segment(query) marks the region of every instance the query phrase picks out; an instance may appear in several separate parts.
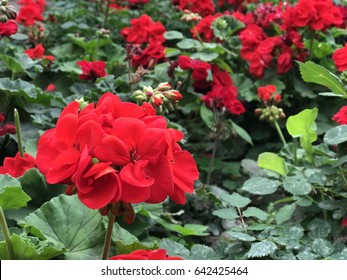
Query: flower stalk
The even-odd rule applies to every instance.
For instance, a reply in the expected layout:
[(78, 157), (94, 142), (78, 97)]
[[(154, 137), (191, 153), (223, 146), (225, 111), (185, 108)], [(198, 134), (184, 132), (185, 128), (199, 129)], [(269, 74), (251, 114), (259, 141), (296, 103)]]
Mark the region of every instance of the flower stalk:
[(24, 150), (22, 140), (21, 130), (20, 123), (19, 113), (18, 113), (17, 109), (14, 109), (14, 117), (16, 130), (18, 146), (18, 149), (21, 157), (24, 157)]
[(10, 235), (9, 230), (7, 225), (6, 220), (2, 207), (0, 205), (0, 226), (2, 230), (7, 248), (9, 255), (10, 259), (14, 261), (15, 257), (13, 246)]
[(108, 224), (106, 233), (105, 238), (103, 250), (102, 255), (102, 260), (106, 260), (107, 259), (109, 254), (112, 237), (113, 228), (115, 220), (115, 216), (112, 212), (111, 209), (108, 214)]

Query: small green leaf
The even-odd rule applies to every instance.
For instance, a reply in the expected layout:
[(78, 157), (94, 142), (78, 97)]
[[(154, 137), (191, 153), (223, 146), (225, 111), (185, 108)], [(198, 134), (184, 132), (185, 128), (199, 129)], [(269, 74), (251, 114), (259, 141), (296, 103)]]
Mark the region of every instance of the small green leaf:
[(219, 57), (218, 53), (214, 52), (196, 52), (190, 56), (192, 60), (193, 59), (196, 59), (207, 62), (210, 62)]
[(277, 154), (269, 152), (264, 152), (258, 156), (258, 166), (261, 168), (267, 169), (275, 172), (281, 174), (279, 175), (287, 176), (288, 170), (285, 160), (277, 155)]
[(213, 112), (209, 109), (203, 104), (200, 108), (200, 115), (204, 123), (211, 129), (213, 126)]
[(266, 195), (274, 193), (277, 190), (281, 183), (279, 181), (266, 178), (262, 177), (254, 177), (245, 181), (244, 186), (243, 184), (242, 190), (246, 191), (253, 194), (260, 195)]
[(183, 226), (177, 224), (173, 224), (166, 221), (162, 219), (157, 219), (156, 221), (163, 226), (168, 229), (172, 231), (177, 232), (183, 235), (184, 236), (205, 236), (209, 234), (205, 231), (208, 229), (208, 226), (201, 225), (197, 224), (186, 224)]
[(225, 233), (228, 238), (233, 239), (239, 240), (242, 241), (251, 242), (256, 240), (255, 237), (252, 236), (242, 232), (228, 231)]
[(212, 214), (219, 217), (223, 219), (233, 220), (239, 218), (239, 216), (234, 208), (228, 208), (224, 209), (214, 210)]
[(184, 37), (182, 33), (174, 30), (172, 31), (166, 31), (164, 34), (165, 39), (168, 40), (183, 39)]
[(312, 252), (309, 249), (302, 251), (299, 253), (298, 253), (296, 257), (300, 260), (315, 260), (319, 257), (317, 255)]
[[(46, 240), (42, 241), (35, 237), (24, 237), (14, 234), (11, 237), (12, 243), (16, 260), (46, 260), (51, 259), (65, 252), (64, 247), (59, 244), (52, 242)], [(6, 246), (5, 241), (1, 241), (0, 244), (0, 260), (10, 260)]]
[(190, 251), (187, 249), (181, 244), (177, 242), (165, 238), (160, 241), (160, 248), (166, 249), (168, 255), (171, 256), (178, 256), (184, 259), (188, 259), (190, 255)]
[(249, 207), (244, 211), (243, 212), (243, 216), (246, 217), (254, 217), (262, 221), (266, 220), (268, 218), (269, 214), (258, 208), (254, 207)]
[(239, 136), (248, 143), (252, 145), (253, 145), (252, 139), (251, 137), (246, 130), (245, 130), (240, 126), (231, 120), (230, 121), (231, 125), (232, 123), (232, 128), (234, 129), (238, 136)]
[(192, 246), (190, 254), (189, 260), (216, 260), (220, 259), (214, 251), (213, 249), (207, 246), (199, 244), (196, 244)]
[(304, 63), (298, 62), (298, 63), (300, 67), (301, 76), (305, 82), (311, 82), (322, 85), (328, 88), (334, 93), (339, 94), (346, 95), (346, 92), (344, 87), (343, 84), (340, 79), (328, 70), (325, 68), (321, 66), (310, 61)]
[(0, 175), (0, 207), (4, 210), (10, 209), (13, 208), (18, 208), (26, 206), (28, 201), (32, 200), (31, 199), (22, 189), (20, 182), (16, 179), (8, 175)]
[(241, 195), (237, 193), (234, 193), (230, 195), (226, 194), (222, 194), (221, 199), (226, 202), (232, 206), (236, 207), (240, 207), (241, 208), (247, 206), (251, 201), (249, 198), (241, 196)]
[(308, 224), (309, 236), (314, 239), (322, 239), (327, 238), (330, 232), (331, 232), (331, 228), (330, 224), (326, 221), (325, 220), (316, 218)]
[(163, 212), (163, 205), (159, 203), (158, 204), (154, 204), (143, 203), (139, 204), (133, 205), (135, 213), (141, 214), (142, 215), (153, 219), (156, 220), (160, 217)]
[(332, 244), (328, 241), (324, 239), (317, 239), (313, 241), (312, 246), (313, 251), (319, 255), (323, 257), (326, 257), (330, 255), (334, 250), (334, 248)]
[(279, 209), (279, 210), (276, 215), (276, 220), (277, 224), (281, 224), (290, 219), (292, 216), (296, 208), (296, 204), (294, 203), (286, 205)]
[(342, 125), (335, 127), (326, 132), (325, 136), (324, 137), (324, 142), (329, 145), (337, 145), (347, 141), (347, 125)]
[(251, 249), (246, 253), (246, 257), (251, 258), (258, 258), (267, 256), (275, 252), (277, 248), (276, 244), (268, 240), (263, 241), (254, 243), (251, 245)]
[(286, 178), (283, 183), (283, 188), (290, 193), (294, 195), (306, 195), (310, 193), (312, 189), (312, 186), (304, 176), (292, 176)]
[(197, 45), (201, 45), (198, 41), (191, 39), (186, 38), (181, 41), (177, 43), (177, 47), (181, 48), (182, 49), (192, 49), (196, 47)]

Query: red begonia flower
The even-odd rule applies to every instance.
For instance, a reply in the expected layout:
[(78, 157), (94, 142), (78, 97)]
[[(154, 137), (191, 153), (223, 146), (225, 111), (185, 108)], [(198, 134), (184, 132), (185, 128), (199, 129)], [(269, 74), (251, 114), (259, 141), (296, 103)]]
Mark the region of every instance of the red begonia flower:
[(179, 257), (175, 257), (167, 256), (167, 254), (166, 250), (162, 249), (158, 249), (156, 250), (137, 250), (132, 252), (128, 254), (123, 254), (111, 257), (110, 260), (183, 260), (183, 259)]
[(34, 25), (36, 21), (43, 21), (44, 19), (42, 15), (42, 11), (39, 5), (27, 5), (26, 6), (22, 6), (19, 11), (16, 21), (23, 24), (26, 26), (30, 26)]
[(105, 67), (106, 69), (106, 63), (103, 61), (93, 61), (91, 62), (83, 60), (75, 63), (80, 66), (82, 71), (82, 74), (78, 75), (81, 80), (95, 80), (98, 78), (103, 77), (107, 75), (106, 72)]
[(25, 54), (26, 54), (32, 59), (41, 59), (45, 51), (45, 50), (42, 44), (41, 43), (39, 44), (35, 47), (34, 48), (25, 50)]
[(4, 23), (0, 22), (0, 36), (10, 36), (17, 33), (18, 29), (18, 28), (17, 24), (12, 20), (10, 20)]
[(26, 171), (32, 168), (36, 167), (36, 160), (30, 155), (26, 153), (24, 153), (24, 157), (21, 157), (19, 151), (14, 158), (6, 157), (4, 160), (4, 164), (0, 168), (0, 174), (8, 174), (12, 176), (13, 177), (19, 177), (23, 175)]
[(344, 47), (337, 50), (333, 53), (332, 58), (336, 66), (339, 71), (343, 71), (347, 70), (347, 42)]
[(341, 107), (339, 111), (332, 117), (332, 121), (333, 120), (340, 124), (341, 125), (346, 125), (347, 123), (347, 106), (342, 106), (344, 107)]

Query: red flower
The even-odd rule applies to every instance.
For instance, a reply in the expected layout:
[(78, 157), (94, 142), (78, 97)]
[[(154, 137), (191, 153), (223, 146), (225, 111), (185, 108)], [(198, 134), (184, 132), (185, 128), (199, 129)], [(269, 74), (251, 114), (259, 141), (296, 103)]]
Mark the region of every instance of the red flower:
[(151, 18), (145, 14), (137, 19), (130, 19), (131, 27), (126, 27), (121, 30), (121, 34), (126, 41), (130, 43), (136, 44), (151, 43), (157, 44), (158, 43), (162, 43), (165, 41), (164, 34), (166, 31), (165, 27), (163, 26), (161, 22), (153, 22)]
[(265, 102), (270, 101), (273, 97), (276, 91), (276, 86), (272, 85), (265, 85), (267, 86), (258, 87), (258, 96), (261, 100)]
[(341, 125), (346, 125), (347, 123), (347, 106), (343, 106), (333, 117), (332, 120), (333, 120), (340, 124)]
[(159, 249), (155, 250), (138, 250), (134, 251), (129, 254), (124, 254), (111, 257), (110, 260), (183, 260), (182, 258), (178, 257), (173, 257), (167, 256), (166, 250), (162, 249)]
[(14, 158), (5, 157), (7, 158), (5, 158), (3, 166), (0, 167), (0, 174), (8, 174), (16, 178), (21, 176), (28, 170), (32, 168), (36, 167), (36, 163), (35, 158), (26, 153), (24, 153), (24, 157), (21, 157), (19, 151)]
[(18, 27), (16, 23), (14, 21), (10, 20), (4, 23), (0, 22), (0, 36), (10, 36), (16, 33), (17, 33)]
[(135, 55), (132, 59), (132, 65), (137, 68), (141, 65), (145, 68), (147, 68), (150, 66), (154, 66), (154, 64), (165, 59), (165, 52), (164, 54), (165, 48), (159, 43), (153, 44), (155, 43), (149, 45), (139, 54)]
[(333, 53), (332, 58), (336, 66), (339, 71), (343, 71), (347, 70), (347, 42), (344, 47), (337, 50)]
[(191, 12), (200, 14), (201, 16), (205, 16), (209, 15), (214, 14), (215, 9), (214, 4), (211, 0), (206, 0), (202, 1), (198, 0), (180, 0), (179, 7), (180, 10), (190, 10)]
[(32, 59), (40, 59), (42, 58), (45, 51), (45, 50), (42, 44), (41, 43), (36, 46), (36, 47), (31, 49), (25, 50), (25, 54), (26, 54)]
[(344, 217), (341, 222), (341, 224), (343, 227), (347, 227), (347, 218), (345, 217)]
[(75, 63), (80, 66), (82, 70), (82, 74), (78, 75), (81, 80), (95, 80), (98, 78), (103, 77), (107, 75), (106, 72), (105, 67), (106, 69), (106, 63), (103, 61), (94, 61), (90, 62), (85, 60), (81, 61)]
[(24, 24), (26, 26), (30, 26), (34, 25), (36, 21), (43, 21), (44, 19), (41, 13), (42, 13), (40, 6), (36, 5), (28, 5), (20, 8), (17, 18), (17, 22)]
[(191, 60), (189, 56), (185, 56), (181, 55), (178, 58), (178, 66), (184, 70), (192, 69), (192, 77), (196, 82), (205, 81), (208, 75), (208, 71), (211, 69), (211, 65), (206, 62), (203, 62), (199, 60)]

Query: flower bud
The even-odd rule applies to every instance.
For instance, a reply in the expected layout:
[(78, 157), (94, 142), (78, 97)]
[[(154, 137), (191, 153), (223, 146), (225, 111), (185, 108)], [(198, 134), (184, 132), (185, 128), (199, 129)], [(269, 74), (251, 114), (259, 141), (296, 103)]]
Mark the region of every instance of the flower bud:
[(3, 6), (7, 5), (8, 1), (6, 0), (1, 0), (1, 5)]
[(80, 110), (84, 109), (88, 104), (89, 106), (89, 102), (84, 100), (84, 99), (82, 96), (81, 98), (76, 100), (80, 105)]
[(147, 97), (146, 93), (142, 92), (144, 91), (138, 90), (134, 92), (132, 96), (132, 98), (138, 101), (147, 101)]
[(164, 96), (170, 100), (174, 101), (178, 101), (182, 99), (183, 98), (181, 94), (181, 93), (176, 90), (172, 90), (164, 92)]
[(254, 113), (257, 115), (260, 115), (263, 111), (263, 109), (262, 108), (259, 108), (255, 109)]
[(10, 5), (8, 5), (7, 7), (6, 5), (6, 10), (5, 15), (9, 18), (7, 19), (12, 19), (12, 20), (16, 19), (17, 15), (17, 12), (14, 6)]
[(2, 14), (0, 16), (0, 22), (4, 22), (3, 23), (7, 22), (8, 18), (6, 15)]

